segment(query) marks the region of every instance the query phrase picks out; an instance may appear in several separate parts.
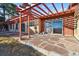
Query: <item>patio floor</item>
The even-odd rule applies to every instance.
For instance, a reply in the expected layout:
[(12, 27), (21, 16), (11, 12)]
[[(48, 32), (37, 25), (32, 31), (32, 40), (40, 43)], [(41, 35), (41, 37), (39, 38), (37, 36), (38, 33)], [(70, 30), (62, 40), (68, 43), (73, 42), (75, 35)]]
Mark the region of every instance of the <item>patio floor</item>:
[(37, 35), (32, 35), (30, 39), (29, 40), (26, 36), (22, 37), (25, 38), (19, 42), (22, 42), (20, 43), (27, 44), (33, 47), (39, 51), (46, 55), (57, 55), (55, 56), (60, 55), (65, 55), (65, 56), (69, 55), (73, 56), (71, 55), (79, 55), (79, 42), (75, 37), (69, 36), (56, 35), (48, 34), (41, 35), (39, 34), (35, 34)]
[[(75, 56), (79, 56), (79, 41), (73, 36), (64, 36), (60, 35), (46, 34), (35, 34), (30, 36), (32, 37), (29, 39), (28, 40), (27, 35), (23, 35), (22, 38), (22, 40), (20, 42), (23, 44), (32, 46), (34, 48), (45, 55), (55, 55), (55, 56), (59, 55), (63, 55), (68, 56), (66, 55), (72, 56), (77, 55)], [(7, 32), (7, 35), (13, 37), (13, 38), (18, 39), (19, 38), (18, 35), (16, 35), (12, 33), (13, 34), (9, 33), (9, 35)], [(2, 34), (2, 33), (1, 32), (1, 34)]]

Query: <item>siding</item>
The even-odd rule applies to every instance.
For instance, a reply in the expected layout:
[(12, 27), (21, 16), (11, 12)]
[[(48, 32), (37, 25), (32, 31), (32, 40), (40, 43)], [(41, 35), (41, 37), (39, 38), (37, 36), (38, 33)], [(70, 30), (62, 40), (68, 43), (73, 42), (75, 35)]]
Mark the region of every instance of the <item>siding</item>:
[(79, 3), (78, 6), (75, 11), (75, 19), (77, 22), (77, 28), (74, 29), (74, 35), (79, 41)]

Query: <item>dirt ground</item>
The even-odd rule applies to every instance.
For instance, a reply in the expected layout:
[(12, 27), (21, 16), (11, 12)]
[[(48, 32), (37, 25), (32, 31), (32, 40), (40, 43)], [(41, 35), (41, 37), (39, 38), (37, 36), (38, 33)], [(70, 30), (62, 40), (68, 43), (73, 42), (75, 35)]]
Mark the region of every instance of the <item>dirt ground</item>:
[(20, 43), (14, 39), (8, 36), (0, 36), (0, 56), (43, 56), (43, 54), (37, 51), (33, 48), (29, 46), (25, 45), (24, 45)]

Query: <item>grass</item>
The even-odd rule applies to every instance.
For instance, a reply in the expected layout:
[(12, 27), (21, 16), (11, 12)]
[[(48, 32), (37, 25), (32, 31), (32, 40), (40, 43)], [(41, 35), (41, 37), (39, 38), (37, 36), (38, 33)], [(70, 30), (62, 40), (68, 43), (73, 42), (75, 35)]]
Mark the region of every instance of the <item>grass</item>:
[(44, 55), (33, 48), (27, 45), (24, 45), (20, 43), (16, 40), (8, 36), (7, 37), (5, 36), (1, 36), (0, 39), (0, 56), (44, 56)]

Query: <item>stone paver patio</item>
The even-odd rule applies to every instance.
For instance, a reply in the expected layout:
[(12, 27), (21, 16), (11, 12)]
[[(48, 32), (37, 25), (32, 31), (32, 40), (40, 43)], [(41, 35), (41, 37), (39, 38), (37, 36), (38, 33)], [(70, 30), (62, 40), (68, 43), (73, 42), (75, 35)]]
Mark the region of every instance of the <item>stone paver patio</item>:
[(27, 44), (33, 47), (39, 51), (46, 55), (63, 55), (65, 56), (72, 55), (70, 56), (75, 55), (79, 55), (79, 43), (77, 39), (75, 37), (69, 36), (56, 35), (48, 34), (42, 35), (38, 34), (40, 35), (36, 34), (38, 35), (32, 35), (30, 39), (27, 39), (25, 35), (25, 39), (24, 37), (25, 40), (20, 41), (21, 43), (26, 44)]

